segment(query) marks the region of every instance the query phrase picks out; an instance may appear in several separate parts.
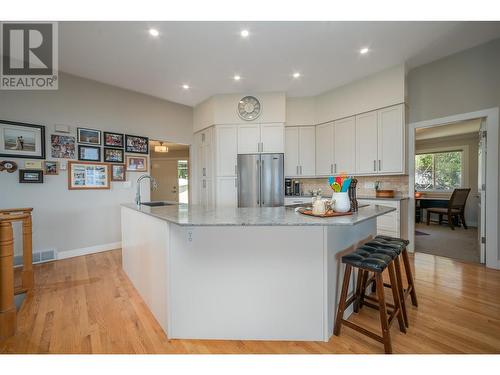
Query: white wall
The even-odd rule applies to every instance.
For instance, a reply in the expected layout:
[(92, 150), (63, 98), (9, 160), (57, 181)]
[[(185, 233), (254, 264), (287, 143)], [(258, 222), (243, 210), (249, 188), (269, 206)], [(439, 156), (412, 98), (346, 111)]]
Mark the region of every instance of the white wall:
[[(133, 134), (187, 144), (191, 144), (193, 131), (192, 126), (193, 117), (192, 108), (108, 85), (66, 74), (60, 74), (59, 91), (0, 91), (0, 119), (46, 125), (47, 151), (47, 158), (50, 159), (50, 148), (48, 143), (55, 124), (65, 124), (71, 126), (73, 133), (78, 126)], [(59, 176), (45, 176), (43, 184), (18, 184), (18, 173), (9, 174), (4, 172), (0, 172), (0, 208), (25, 207), (33, 207), (33, 244), (34, 250), (54, 249), (67, 255), (76, 252), (67, 252), (72, 250), (117, 243), (121, 242), (120, 217), (120, 203), (133, 201), (135, 194), (135, 183), (140, 173), (128, 173), (127, 179), (132, 182), (130, 188), (127, 183), (113, 182), (111, 190), (91, 191), (68, 191), (67, 186), (67, 171), (61, 171)], [(13, 159), (22, 169), (24, 165), (24, 159)], [(147, 199), (149, 194), (146, 182), (143, 188)]]
[[(286, 98), (284, 93), (242, 93), (240, 94), (226, 94), (216, 95), (198, 105), (194, 109), (194, 133), (212, 125), (247, 123), (284, 123), (286, 119)], [(244, 121), (238, 116), (237, 109), (239, 100), (246, 95), (250, 95), (254, 96), (260, 101), (261, 105), (262, 111), (259, 117), (252, 121)]]
[(286, 126), (311, 125), (316, 124), (315, 115), (315, 105), (316, 97), (291, 97), (286, 99)]
[(318, 124), (393, 105), (405, 102), (405, 65), (400, 65), (391, 68), (324, 93), (316, 97), (315, 119)]

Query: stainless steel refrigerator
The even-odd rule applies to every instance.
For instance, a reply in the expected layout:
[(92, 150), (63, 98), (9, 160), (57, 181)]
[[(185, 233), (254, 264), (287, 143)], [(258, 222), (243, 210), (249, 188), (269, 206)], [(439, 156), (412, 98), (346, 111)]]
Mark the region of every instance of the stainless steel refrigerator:
[(284, 205), (284, 154), (277, 153), (271, 154), (238, 154), (237, 160), (238, 172), (238, 207), (275, 207)]

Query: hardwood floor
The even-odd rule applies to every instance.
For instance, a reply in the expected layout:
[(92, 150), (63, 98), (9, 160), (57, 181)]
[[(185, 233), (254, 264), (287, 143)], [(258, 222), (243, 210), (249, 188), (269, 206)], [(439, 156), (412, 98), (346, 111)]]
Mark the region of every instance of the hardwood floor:
[[(235, 353), (239, 354), (266, 353), (276, 354), (281, 353), (313, 354), (318, 353), (383, 353), (384, 346), (348, 328), (343, 328), (340, 338), (333, 336), (329, 342), (293, 342), (197, 340), (169, 340), (166, 336), (121, 269), (121, 250), (74, 258), (35, 266), (35, 290), (26, 300), (18, 314), (18, 331), (15, 336), (0, 342), (0, 353)], [(416, 288), (419, 300), (419, 309), (415, 308), (408, 302), (410, 327), (406, 335), (400, 333), (395, 323), (391, 331), (394, 353), (500, 353), (500, 271), (490, 270), (475, 264), (469, 264), (425, 254), (416, 254), (414, 259)], [(359, 314), (355, 314), (349, 319), (379, 330), (378, 312), (364, 307)]]

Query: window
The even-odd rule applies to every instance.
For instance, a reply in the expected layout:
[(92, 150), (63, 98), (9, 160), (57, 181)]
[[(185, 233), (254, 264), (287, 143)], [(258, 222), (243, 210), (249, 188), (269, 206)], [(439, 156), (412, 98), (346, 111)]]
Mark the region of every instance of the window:
[(182, 203), (188, 203), (188, 161), (186, 160), (178, 160), (178, 174), (179, 196), (179, 202)]
[(451, 191), (462, 186), (463, 178), (463, 151), (458, 150), (454, 151), (438, 152), (417, 154), (415, 157), (415, 189), (421, 191)]

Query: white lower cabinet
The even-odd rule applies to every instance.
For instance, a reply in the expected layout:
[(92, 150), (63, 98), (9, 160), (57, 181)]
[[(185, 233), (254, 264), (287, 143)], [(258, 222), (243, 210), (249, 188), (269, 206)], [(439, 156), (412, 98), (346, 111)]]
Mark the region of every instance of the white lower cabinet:
[(408, 200), (376, 200), (358, 199), (359, 204), (368, 204), (386, 206), (397, 208), (396, 210), (381, 216), (377, 217), (377, 234), (407, 239), (408, 207)]
[(216, 180), (216, 184), (215, 188), (216, 192), (215, 197), (217, 207), (237, 207), (237, 177), (217, 177)]

